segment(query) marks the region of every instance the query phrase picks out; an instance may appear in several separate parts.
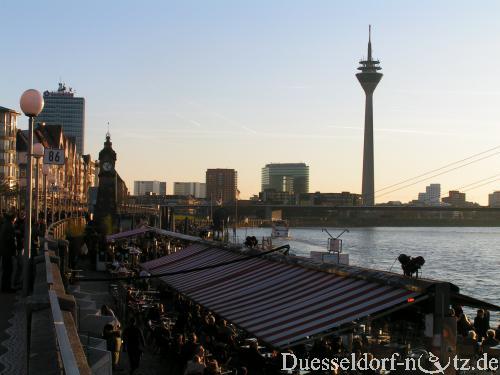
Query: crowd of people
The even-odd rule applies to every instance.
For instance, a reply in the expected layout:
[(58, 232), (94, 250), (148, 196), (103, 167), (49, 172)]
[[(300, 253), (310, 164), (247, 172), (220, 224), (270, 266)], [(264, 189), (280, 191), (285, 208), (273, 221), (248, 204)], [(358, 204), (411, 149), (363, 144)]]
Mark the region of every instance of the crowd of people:
[(492, 329), (490, 326), (490, 314), (488, 310), (479, 309), (476, 316), (472, 322), (460, 306), (458, 306), (451, 310), (451, 315), (456, 317), (457, 323), (457, 343), (459, 346), (472, 347), (474, 351), (478, 355), (487, 351), (487, 349), (496, 346), (500, 344), (500, 323), (496, 329)]
[[(260, 346), (257, 340), (248, 336), (247, 332), (237, 329), (223, 319), (216, 317), (212, 313), (172, 290), (163, 287), (155, 303), (150, 300), (147, 309), (140, 308), (142, 299), (149, 291), (142, 291), (135, 287), (149, 287), (141, 284), (128, 287), (125, 299), (126, 308), (125, 313), (121, 318), (128, 323), (123, 331), (110, 325), (106, 326), (103, 335), (108, 344), (108, 350), (115, 353), (113, 359), (121, 354), (115, 350), (121, 346), (116, 343), (116, 337), (121, 338), (129, 360), (131, 375), (139, 366), (142, 354), (147, 349), (165, 360), (165, 373), (181, 375), (251, 374), (278, 373), (281, 359), (277, 352)], [(114, 361), (115, 367), (119, 361)]]
[[(281, 353), (264, 346), (246, 332), (237, 328), (193, 301), (160, 283), (157, 287), (162, 293), (153, 301), (148, 297), (146, 304), (141, 304), (141, 298), (145, 297), (152, 286), (149, 280), (137, 280), (127, 286), (125, 315), (121, 316), (126, 325), (122, 333), (103, 333), (108, 339), (110, 352), (120, 347), (113, 340), (117, 335), (123, 339), (123, 348), (127, 351), (132, 372), (139, 367), (142, 353), (147, 350), (165, 360), (165, 374), (190, 375), (221, 374), (223, 373), (256, 375), (281, 373), (282, 359)], [(413, 325), (412, 329), (414, 337), (424, 329), (424, 320), (421, 312), (414, 311), (412, 316), (406, 309), (403, 316), (394, 313), (390, 318), (370, 322), (370, 333), (353, 331), (348, 335), (326, 337), (305, 345), (298, 345), (286, 351), (296, 354), (298, 358), (336, 358), (350, 357), (353, 353), (358, 359), (365, 354), (369, 357), (380, 356), (379, 349), (389, 344), (390, 340), (402, 339), (400, 343), (413, 339), (408, 334), (408, 325)], [(449, 312), (457, 318), (458, 342), (459, 346), (473, 340), (478, 353), (498, 344), (499, 333), (490, 328), (489, 315), (487, 311), (479, 310), (476, 318), (471, 323), (459, 305)], [(126, 269), (128, 276), (147, 274), (138, 267), (133, 267), (125, 248), (132, 246), (142, 249), (139, 262), (151, 259), (164, 251), (158, 251), (160, 242), (153, 237), (147, 237), (125, 244), (115, 244), (114, 248), (116, 257), (112, 270)], [(379, 339), (378, 332), (387, 332), (384, 339)], [(400, 344), (408, 351), (409, 346)]]
[[(255, 337), (251, 337), (249, 333), (238, 328), (182, 295), (162, 284), (152, 291), (150, 285), (142, 283), (143, 280), (137, 280), (130, 284), (123, 284), (126, 292), (122, 302), (127, 308), (118, 310), (123, 312), (122, 320), (128, 323), (121, 334), (105, 332), (104, 336), (109, 344), (108, 349), (112, 352), (119, 347), (114, 340), (117, 336), (123, 339), (123, 349), (127, 351), (132, 375), (139, 366), (142, 354), (146, 350), (164, 361), (165, 374), (179, 375), (246, 374), (254, 375), (275, 374), (281, 373), (282, 361), (282, 354), (270, 347), (262, 346)], [(349, 358), (354, 353), (358, 359), (365, 354), (372, 358), (373, 340), (369, 341), (368, 332), (363, 330), (349, 335), (324, 337), (308, 344), (301, 344), (285, 350), (286, 353), (294, 353), (299, 358)], [(379, 332), (384, 324), (375, 320), (371, 324), (371, 330)], [(115, 352), (114, 358), (120, 354)], [(155, 293), (154, 299), (150, 293)]]
[[(25, 215), (24, 211), (11, 210), (8, 212), (2, 212), (0, 216), (0, 251), (2, 275), (1, 282), (1, 293), (14, 293), (22, 287), (23, 275), (23, 264), (25, 224)], [(32, 256), (37, 255), (39, 250), (40, 238), (44, 236), (46, 228), (46, 223), (41, 215), (39, 220), (32, 225), (32, 239), (31, 252)]]

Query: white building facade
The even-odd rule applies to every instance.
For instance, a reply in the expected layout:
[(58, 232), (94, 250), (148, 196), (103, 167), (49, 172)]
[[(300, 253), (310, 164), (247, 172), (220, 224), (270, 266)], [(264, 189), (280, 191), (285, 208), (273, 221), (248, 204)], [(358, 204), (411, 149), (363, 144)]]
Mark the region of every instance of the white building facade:
[(419, 193), (418, 196), (418, 202), (421, 204), (431, 206), (436, 206), (441, 205), (441, 188), (440, 184), (431, 184), (427, 186), (426, 187), (426, 192), (424, 193)]
[(489, 207), (493, 207), (500, 208), (500, 191), (496, 191), (488, 195), (488, 205)]
[(166, 187), (166, 182), (159, 181), (153, 180), (155, 181), (134, 181), (134, 195), (138, 196), (154, 194), (152, 195), (166, 195), (167, 190)]
[(173, 195), (189, 196), (193, 196), (196, 198), (206, 198), (206, 183), (194, 182), (174, 182)]

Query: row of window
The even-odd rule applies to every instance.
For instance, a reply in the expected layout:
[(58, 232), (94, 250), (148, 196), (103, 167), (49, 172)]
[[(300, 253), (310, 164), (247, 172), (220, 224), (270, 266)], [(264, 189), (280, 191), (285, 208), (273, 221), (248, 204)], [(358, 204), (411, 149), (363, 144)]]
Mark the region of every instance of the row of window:
[(18, 171), (17, 167), (13, 166), (0, 166), (0, 174), (4, 176), (4, 178), (11, 177), (17, 177), (16, 175)]
[(17, 163), (16, 162), (16, 155), (17, 154), (13, 153), (0, 152), (0, 165), (11, 164)]
[(0, 139), (0, 152), (10, 150), (16, 150), (16, 144), (15, 140)]

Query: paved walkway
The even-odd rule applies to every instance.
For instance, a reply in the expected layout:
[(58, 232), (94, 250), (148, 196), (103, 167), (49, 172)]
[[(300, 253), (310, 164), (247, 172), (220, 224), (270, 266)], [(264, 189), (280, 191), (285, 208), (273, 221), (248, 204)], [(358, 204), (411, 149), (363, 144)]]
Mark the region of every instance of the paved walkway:
[(20, 296), (20, 291), (16, 294), (0, 294), (0, 374), (27, 374), (26, 364), (27, 362), (26, 353), (26, 340), (27, 336), (26, 325), (26, 313), (24, 301)]
[[(14, 294), (0, 294), (0, 375), (16, 375), (27, 374), (26, 341), (27, 336), (26, 317), (26, 313), (24, 300), (21, 296), (21, 291)], [(162, 357), (147, 350), (142, 359), (140, 367), (133, 375), (149, 375), (164, 374), (168, 375), (168, 367)], [(108, 291), (108, 282), (82, 282), (80, 286), (80, 291), (93, 293), (97, 300), (96, 302), (98, 307), (104, 302), (114, 308), (111, 297)], [(120, 360), (119, 371), (113, 371), (117, 375), (125, 375), (130, 373), (130, 368), (127, 353), (122, 352)], [(109, 275), (103, 272), (85, 271), (86, 276), (93, 276), (106, 277)], [(124, 321), (121, 325), (125, 325)]]
[[(163, 358), (158, 354), (153, 354), (149, 348), (146, 348), (146, 351), (142, 357), (139, 369), (134, 372), (134, 375), (155, 375), (160, 374), (165, 375), (169, 375), (168, 368)], [(112, 298), (109, 292), (109, 282), (105, 281), (100, 281), (98, 282), (80, 282), (80, 291), (93, 294), (93, 298), (96, 302), (96, 306), (99, 308), (102, 304), (106, 304), (112, 308), (118, 314), (118, 308), (114, 306)], [(120, 375), (128, 375), (130, 372), (130, 367), (127, 352), (121, 352), (119, 366), (119, 370), (113, 372), (113, 374)], [(85, 270), (88, 265), (78, 265), (84, 269), (82, 276), (91, 277), (109, 277), (109, 273)], [(126, 325), (126, 323), (122, 317), (119, 317), (123, 329)]]

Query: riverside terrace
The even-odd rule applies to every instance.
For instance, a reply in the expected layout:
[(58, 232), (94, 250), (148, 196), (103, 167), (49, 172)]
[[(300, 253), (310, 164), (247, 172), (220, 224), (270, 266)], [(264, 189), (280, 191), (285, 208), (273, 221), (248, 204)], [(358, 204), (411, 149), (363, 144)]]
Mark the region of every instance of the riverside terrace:
[[(142, 267), (167, 286), (214, 315), (229, 321), (270, 348), (282, 350), (313, 342), (316, 338), (358, 331), (360, 326), (380, 327), (384, 330), (393, 332), (391, 344), (400, 346), (421, 345), (445, 355), (457, 349), (456, 334), (456, 319), (449, 315), (451, 306), (464, 305), (498, 311), (499, 307), (460, 294), (458, 287), (450, 283), (427, 279), (414, 279), (391, 273), (350, 266), (334, 266), (330, 264), (320, 264), (308, 259), (274, 253), (264, 255), (258, 250), (242, 248), (222, 248), (220, 244), (153, 228), (143, 228), (140, 230), (121, 233), (108, 237), (110, 241), (124, 240), (129, 236), (143, 236), (148, 232), (189, 241), (191, 245), (173, 254), (143, 263)], [(184, 273), (199, 267), (208, 268), (194, 272)], [(410, 327), (411, 335), (401, 335)], [(148, 258), (148, 252), (143, 252), (143, 259)], [(435, 348), (436, 342), (443, 344)]]
[[(123, 328), (131, 315), (136, 315), (147, 338), (146, 351), (138, 374), (179, 373), (188, 358), (181, 356), (179, 347), (205, 348), (204, 359), (207, 366), (233, 373), (245, 366), (255, 374), (265, 367), (268, 373), (274, 373), (281, 352), (309, 353), (322, 350), (335, 355), (370, 351), (377, 357), (383, 357), (392, 352), (424, 347), (444, 356), (456, 351), (465, 355), (462, 345), (455, 340), (456, 319), (449, 316), (449, 306), (461, 304), (499, 311), (498, 307), (460, 294), (458, 288), (450, 283), (424, 279), (412, 279), (391, 273), (353, 267), (319, 264), (307, 259), (274, 253), (266, 254), (256, 249), (226, 248), (217, 243), (154, 228), (143, 228), (107, 237), (117, 245), (122, 241), (138, 246), (143, 238), (156, 238), (185, 244), (183, 248), (169, 255), (145, 262), (139, 267), (128, 266), (127, 272), (138, 273), (148, 271), (152, 278), (128, 277), (110, 279), (113, 273), (84, 271), (79, 285), (68, 285), (65, 291), (73, 291), (77, 307), (61, 299), (71, 299), (60, 290), (59, 305), (64, 310), (69, 307), (72, 314), (65, 314), (64, 323), (58, 319), (57, 328), (65, 325), (70, 345), (62, 346), (58, 336), (50, 334), (50, 321), (46, 322), (44, 336), (65, 349), (59, 356), (68, 358), (68, 348), (82, 373), (111, 370), (111, 356), (101, 338), (105, 324), (114, 322), (115, 318), (96, 313), (101, 304), (110, 304)], [(45, 345), (40, 348), (38, 328), (31, 340), (29, 373), (50, 373), (43, 367), (55, 364), (41, 360), (40, 350), (50, 353), (58, 353), (56, 346)], [(190, 339), (184, 343), (180, 335), (192, 336), (192, 332), (199, 335), (199, 344)], [(128, 368), (127, 354), (121, 353), (119, 367)], [(52, 256), (38, 264), (46, 265), (58, 260)], [(150, 256), (148, 249), (142, 248), (141, 258)], [(80, 342), (74, 340), (79, 330)], [(197, 268), (196, 272), (185, 272)]]

